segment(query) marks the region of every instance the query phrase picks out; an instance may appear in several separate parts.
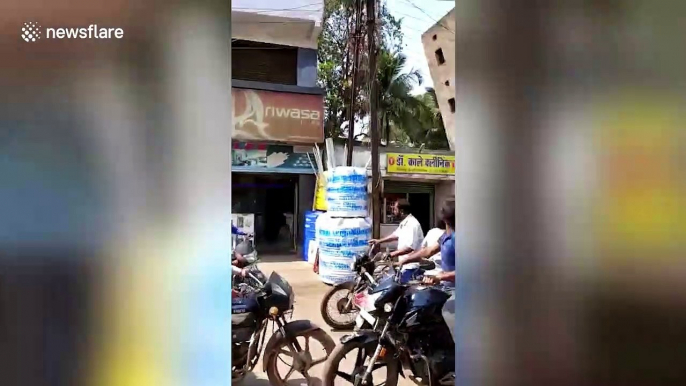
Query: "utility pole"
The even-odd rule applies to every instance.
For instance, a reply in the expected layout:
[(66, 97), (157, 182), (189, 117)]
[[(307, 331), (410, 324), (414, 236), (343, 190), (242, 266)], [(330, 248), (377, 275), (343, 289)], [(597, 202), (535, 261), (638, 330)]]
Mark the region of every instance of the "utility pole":
[(373, 238), (378, 239), (380, 236), (380, 221), (381, 219), (380, 194), (379, 190), (380, 184), (379, 146), (380, 138), (378, 124), (378, 116), (376, 66), (376, 42), (375, 38), (376, 22), (376, 13), (375, 6), (376, 0), (367, 0), (366, 8), (367, 18), (367, 34), (368, 38), (370, 86), (370, 123), (371, 145), (372, 169), (372, 208)]
[(352, 166), (352, 162), (354, 145), (354, 133), (355, 111), (355, 104), (357, 93), (357, 87), (356, 86), (358, 74), (359, 50), (361, 35), (361, 30), (362, 0), (356, 0), (354, 7), (355, 16), (354, 45), (351, 89), (348, 119), (347, 160), (347, 166)]

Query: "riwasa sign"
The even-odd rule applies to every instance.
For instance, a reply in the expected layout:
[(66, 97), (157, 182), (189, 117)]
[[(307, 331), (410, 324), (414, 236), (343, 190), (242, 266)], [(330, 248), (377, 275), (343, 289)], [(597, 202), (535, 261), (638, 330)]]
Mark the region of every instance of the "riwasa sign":
[(387, 165), (386, 169), (387, 173), (425, 174), (453, 175), (455, 172), (455, 156), (428, 154), (411, 154), (387, 153)]
[(324, 138), (323, 125), (323, 95), (304, 94), (247, 89), (232, 88), (233, 106), (233, 121), (234, 129), (232, 139), (243, 141), (268, 141), (305, 143), (309, 144), (323, 142)]

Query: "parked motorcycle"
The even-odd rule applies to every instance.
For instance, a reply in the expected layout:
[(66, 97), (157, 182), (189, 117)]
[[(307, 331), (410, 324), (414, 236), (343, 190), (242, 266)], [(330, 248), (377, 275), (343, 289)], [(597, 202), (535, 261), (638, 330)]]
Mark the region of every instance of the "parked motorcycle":
[[(232, 382), (238, 382), (255, 368), (264, 349), (263, 366), (271, 385), (284, 386), (296, 371), (303, 375), (306, 380), (311, 383), (310, 369), (326, 360), (336, 345), (330, 336), (320, 328), (307, 320), (287, 321), (292, 315), (294, 304), (294, 292), (286, 280), (274, 271), (266, 281), (260, 280), (265, 277), (258, 269), (254, 268), (248, 270), (245, 278), (235, 280), (232, 289)], [(311, 339), (316, 340), (323, 349), (322, 357), (315, 359), (312, 352)], [(280, 362), (291, 366), (285, 374), (281, 374), (276, 365)], [(267, 327), (270, 321), (274, 332), (265, 347)]]
[[(363, 330), (342, 337), (341, 344), (334, 351), (326, 362), (323, 380), (323, 386), (335, 386), (337, 377), (357, 386), (369, 386), (374, 385), (373, 371), (385, 369), (384, 384), (388, 386), (396, 386), (400, 376), (405, 377), (405, 371), (411, 373), (410, 378), (417, 384), (430, 386), (454, 384), (454, 341), (445, 338), (451, 336), (441, 314), (442, 307), (450, 296), (452, 289), (439, 286), (425, 286), (417, 281), (402, 283), (398, 274), (383, 280), (375, 287), (368, 292), (376, 297), (373, 302), (374, 308), (378, 315), (375, 329)], [(356, 359), (353, 370), (347, 374), (341, 367), (343, 359), (349, 354)]]

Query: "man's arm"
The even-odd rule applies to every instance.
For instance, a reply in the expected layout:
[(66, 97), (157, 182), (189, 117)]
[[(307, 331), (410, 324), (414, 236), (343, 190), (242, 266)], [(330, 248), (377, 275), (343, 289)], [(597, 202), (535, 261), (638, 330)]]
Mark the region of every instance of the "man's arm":
[(440, 245), (436, 244), (433, 244), (411, 254), (410, 255), (400, 259), (399, 262), (402, 265), (414, 262), (418, 262), (422, 260), (430, 257), (440, 251)]
[(390, 257), (393, 258), (403, 256), (413, 252), (414, 251), (411, 247), (407, 246), (404, 246), (399, 249), (390, 253)]
[(398, 240), (398, 236), (395, 232), (390, 235), (380, 239), (373, 239), (368, 242), (371, 244), (381, 244), (389, 242)]
[(247, 234), (239, 230), (236, 226), (232, 224), (232, 234), (240, 235), (243, 236), (247, 235)]
[(439, 281), (444, 281), (455, 282), (455, 271), (452, 271), (448, 272), (442, 272), (437, 275), (436, 276)]

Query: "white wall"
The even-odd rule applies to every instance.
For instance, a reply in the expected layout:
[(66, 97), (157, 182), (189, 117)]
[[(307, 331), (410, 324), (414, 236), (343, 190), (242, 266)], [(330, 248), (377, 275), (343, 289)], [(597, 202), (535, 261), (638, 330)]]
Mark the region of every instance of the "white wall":
[(231, 18), (232, 38), (305, 48), (317, 49), (317, 40), (322, 28), (324, 0), (290, 0), (286, 2), (275, 0), (233, 0)]
[[(455, 114), (451, 110), (448, 101), (451, 98), (456, 98), (455, 83), (455, 32), (455, 11), (453, 9), (439, 21), (440, 25), (438, 23), (425, 32), (422, 36), (422, 40), (426, 57), (436, 93), (440, 110), (444, 123), (446, 131), (446, 135), (451, 149), (455, 149), (455, 134), (456, 136)], [(446, 63), (439, 65), (437, 62), (435, 52), (439, 47), (443, 52)], [(446, 26), (450, 31), (443, 27)], [(444, 84), (447, 80), (448, 85)]]

